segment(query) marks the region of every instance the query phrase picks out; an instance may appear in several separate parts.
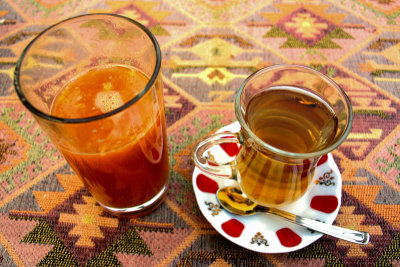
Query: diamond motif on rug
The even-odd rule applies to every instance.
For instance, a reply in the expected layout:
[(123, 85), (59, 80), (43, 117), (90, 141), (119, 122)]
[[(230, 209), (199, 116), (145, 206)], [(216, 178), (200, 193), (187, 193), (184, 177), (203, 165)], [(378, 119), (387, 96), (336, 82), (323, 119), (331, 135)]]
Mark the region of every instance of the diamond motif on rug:
[(324, 37), (331, 32), (336, 28), (334, 24), (327, 20), (317, 15), (310, 11), (305, 8), (301, 8), (279, 21), (277, 25), (280, 29), (293, 36), (302, 42), (306, 43), (309, 46), (313, 46)]
[[(331, 39), (355, 39), (351, 35), (343, 30), (340, 26), (336, 25), (330, 17), (336, 14), (317, 13), (313, 12), (314, 8), (302, 6), (288, 14), (288, 10), (287, 10), (281, 14), (275, 14), (276, 24), (262, 37), (267, 38), (287, 38), (286, 42), (283, 43), (281, 47), (285, 48), (340, 48), (342, 47)], [(269, 18), (269, 13), (262, 13), (264, 17)], [(338, 20), (338, 24), (343, 19), (342, 18)], [(280, 6), (280, 8), (285, 8), (285, 6)]]
[(60, 213), (59, 219), (60, 223), (65, 223), (76, 224), (68, 234), (71, 235), (79, 236), (78, 241), (74, 244), (77, 246), (92, 247), (96, 246), (92, 240), (94, 238), (104, 239), (104, 234), (101, 232), (100, 227), (110, 227), (114, 228), (118, 227), (118, 220), (114, 218), (109, 218), (100, 216), (104, 210), (100, 205), (96, 205), (96, 201), (93, 197), (87, 196), (83, 196), (85, 204), (73, 204), (74, 209), (76, 210), (78, 214)]
[(254, 13), (238, 21), (234, 26), (250, 35), (252, 39), (256, 40), (264, 49), (284, 58), (286, 62), (296, 63), (297, 62), (313, 62), (335, 62), (350, 53), (363, 42), (369, 38), (374, 32), (374, 26), (361, 18), (346, 12), (342, 12), (336, 7), (334, 3), (315, 2), (311, 3), (281, 3), (275, 2), (261, 8)]

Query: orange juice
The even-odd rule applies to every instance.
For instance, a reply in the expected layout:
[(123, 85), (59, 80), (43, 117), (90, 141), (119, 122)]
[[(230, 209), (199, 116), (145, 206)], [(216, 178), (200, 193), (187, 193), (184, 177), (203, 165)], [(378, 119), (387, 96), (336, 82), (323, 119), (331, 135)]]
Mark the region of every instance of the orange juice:
[[(131, 208), (150, 201), (166, 187), (169, 170), (166, 137), (166, 130), (162, 96), (162, 82), (154, 82), (155, 90), (149, 90), (142, 95), (143, 90), (149, 81), (148, 77), (139, 70), (121, 65), (110, 65), (103, 67), (96, 67), (76, 77), (67, 83), (54, 100), (51, 107), (51, 114), (56, 117), (67, 118), (86, 118), (105, 114), (103, 118), (72, 126), (66, 129), (60, 142), (60, 150), (75, 171), (82, 179), (93, 196), (103, 205), (110, 208), (119, 209)], [(136, 102), (128, 108), (122, 110), (111, 116), (106, 114), (137, 98)]]

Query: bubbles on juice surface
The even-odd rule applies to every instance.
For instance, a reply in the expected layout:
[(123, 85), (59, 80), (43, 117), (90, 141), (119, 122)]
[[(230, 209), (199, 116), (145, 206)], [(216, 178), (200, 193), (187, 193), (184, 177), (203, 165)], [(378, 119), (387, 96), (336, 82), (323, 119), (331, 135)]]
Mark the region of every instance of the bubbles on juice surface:
[(118, 108), (124, 104), (124, 102), (119, 92), (115, 91), (102, 91), (104, 92), (99, 92), (96, 94), (95, 101), (95, 105), (99, 110), (100, 108), (101, 112), (106, 113), (113, 110)]
[(100, 115), (111, 111), (122, 106), (141, 92), (147, 85), (148, 79), (141, 71), (121, 65), (109, 65), (105, 66), (96, 67), (78, 75), (65, 84), (64, 88), (55, 96), (51, 108), (52, 115), (64, 118), (85, 118)]

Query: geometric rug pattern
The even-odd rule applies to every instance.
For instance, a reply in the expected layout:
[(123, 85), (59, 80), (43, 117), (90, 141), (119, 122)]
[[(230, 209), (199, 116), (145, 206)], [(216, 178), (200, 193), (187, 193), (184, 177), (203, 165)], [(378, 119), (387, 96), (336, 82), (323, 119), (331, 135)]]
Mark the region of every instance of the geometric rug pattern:
[[(161, 0), (112, 1), (108, 0), (2, 0), (0, 7), (0, 266), (300, 266), (400, 266), (400, 57), (400, 2), (377, 0), (306, 1), (240, 0)], [(342, 204), (334, 225), (370, 232), (371, 240), (367, 246), (359, 246), (324, 235), (320, 240), (300, 250), (283, 254), (261, 254), (244, 249), (230, 242), (216, 232), (200, 212), (196, 202), (191, 181), (194, 166), (190, 157), (194, 141), (235, 120), (233, 108), (234, 96), (242, 81), (253, 72), (265, 66), (283, 63), (305, 65), (325, 73), (339, 84), (351, 99), (354, 110), (353, 128), (347, 140), (332, 154), (342, 174)], [(165, 202), (151, 214), (135, 219), (113, 217), (103, 211), (16, 96), (12, 81), (16, 61), (26, 45), (47, 26), (72, 16), (99, 12), (120, 14), (139, 21), (152, 31), (161, 47), (170, 168), (170, 188)]]

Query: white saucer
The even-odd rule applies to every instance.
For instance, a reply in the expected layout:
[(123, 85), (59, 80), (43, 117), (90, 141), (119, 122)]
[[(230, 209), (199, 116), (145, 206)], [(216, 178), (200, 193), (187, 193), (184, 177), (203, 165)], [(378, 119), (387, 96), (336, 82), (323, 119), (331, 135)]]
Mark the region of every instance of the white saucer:
[[(288, 222), (273, 215), (265, 214), (258, 214), (246, 217), (234, 215), (226, 211), (219, 206), (215, 193), (218, 189), (226, 186), (237, 185), (237, 182), (229, 179), (218, 178), (214, 178), (202, 172), (196, 167), (194, 170), (192, 180), (197, 202), (203, 215), (220, 234), (234, 243), (247, 249), (264, 253), (284, 253), (294, 251), (309, 245), (319, 239), (322, 234)], [(321, 158), (316, 169), (313, 182), (308, 192), (301, 198), (295, 202), (281, 209), (295, 214), (332, 224), (338, 214), (341, 203), (341, 193), (342, 181), (340, 172), (330, 153)], [(224, 150), (221, 146), (216, 146), (210, 149), (211, 154), (220, 161), (224, 161), (230, 158), (228, 155), (238, 151), (238, 147), (236, 144), (229, 144)], [(218, 132), (237, 132), (241, 129), (239, 123), (235, 122), (220, 129)]]

